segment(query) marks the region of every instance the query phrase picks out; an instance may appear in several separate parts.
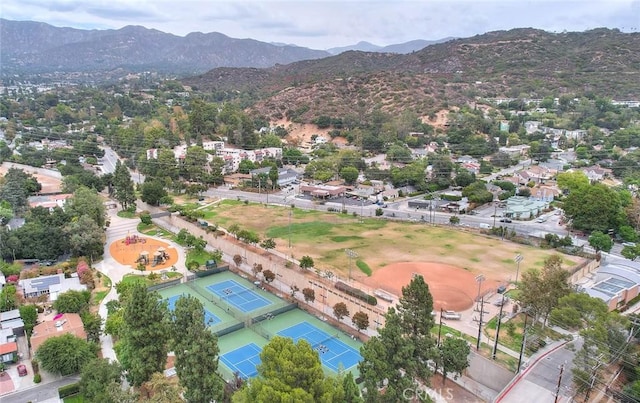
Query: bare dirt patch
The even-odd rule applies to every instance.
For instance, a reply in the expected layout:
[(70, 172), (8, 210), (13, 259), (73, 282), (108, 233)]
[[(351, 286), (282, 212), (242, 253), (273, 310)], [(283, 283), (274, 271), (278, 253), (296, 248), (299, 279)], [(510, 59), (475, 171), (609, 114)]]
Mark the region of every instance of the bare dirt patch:
[[(37, 181), (41, 184), (42, 188), (40, 192), (45, 194), (52, 193), (57, 193), (61, 192), (62, 186), (62, 181), (59, 179), (35, 173), (28, 172), (35, 177)], [(10, 167), (0, 166), (0, 176), (4, 176)]]
[(178, 260), (178, 254), (176, 249), (172, 247), (167, 243), (153, 238), (143, 238), (145, 243), (139, 242), (127, 245), (124, 238), (114, 241), (109, 247), (111, 256), (122, 265), (129, 265), (134, 270), (137, 265), (136, 261), (140, 256), (140, 254), (144, 252), (148, 253), (149, 259), (153, 260), (153, 255), (160, 247), (165, 248), (166, 253), (169, 255), (169, 259), (163, 263), (155, 265), (153, 268), (151, 264), (146, 265), (146, 270), (159, 270), (166, 269), (176, 264)]
[[(361, 279), (366, 285), (376, 288), (381, 288), (397, 295), (402, 295), (402, 288), (409, 284), (414, 274), (422, 275), (428, 285), (434, 301), (434, 309), (438, 310), (441, 308), (446, 310), (463, 311), (468, 309), (473, 305), (478, 293), (478, 284), (473, 273), (450, 265), (432, 262), (402, 262), (388, 265), (378, 270), (370, 277)], [(498, 282), (489, 280), (482, 283), (481, 293), (497, 288)]]

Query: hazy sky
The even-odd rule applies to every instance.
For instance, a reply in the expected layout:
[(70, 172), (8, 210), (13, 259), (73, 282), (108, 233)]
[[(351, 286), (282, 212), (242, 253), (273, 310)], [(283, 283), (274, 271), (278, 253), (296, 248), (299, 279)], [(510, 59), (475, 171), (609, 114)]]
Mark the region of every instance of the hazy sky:
[(438, 39), (446, 37), (467, 37), (491, 31), (523, 27), (531, 27), (554, 31), (581, 31), (598, 27), (618, 28), (626, 32), (637, 32), (640, 28), (640, 0), (466, 0), (437, 0), (405, 1), (401, 0), (295, 1), (265, 0), (261, 1), (175, 0), (1, 0), (0, 16), (5, 19), (42, 21), (53, 25), (87, 29), (120, 28), (127, 25), (140, 25), (183, 36), (190, 32), (220, 32), (233, 38), (253, 38), (261, 41), (289, 43), (319, 49), (350, 45), (364, 40), (379, 45), (400, 43), (415, 39)]

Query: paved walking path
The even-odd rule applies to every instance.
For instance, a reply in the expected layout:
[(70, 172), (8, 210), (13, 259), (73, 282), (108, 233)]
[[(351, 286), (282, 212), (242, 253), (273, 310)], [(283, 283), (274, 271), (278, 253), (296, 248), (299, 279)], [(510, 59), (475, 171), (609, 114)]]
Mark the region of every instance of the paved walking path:
[[(106, 241), (103, 260), (96, 264), (95, 268), (102, 273), (110, 278), (112, 283), (112, 288), (102, 301), (99, 307), (99, 314), (105, 322), (108, 314), (106, 306), (107, 302), (119, 299), (115, 286), (127, 274), (149, 275), (152, 271), (139, 272), (128, 265), (124, 265), (115, 260), (111, 255), (109, 246), (114, 242), (131, 234), (137, 234), (137, 226), (140, 222), (139, 218), (132, 219), (122, 218), (117, 216), (117, 209), (109, 209), (108, 213), (110, 224), (106, 232)], [(186, 255), (182, 246), (175, 244), (167, 239), (145, 235), (141, 235), (147, 238), (154, 238), (171, 243), (178, 253), (178, 261), (175, 265), (178, 272), (185, 276), (188, 274), (185, 265)], [(103, 334), (101, 337), (101, 347), (103, 357), (113, 361), (117, 361), (116, 355), (113, 349), (113, 341), (110, 335)]]

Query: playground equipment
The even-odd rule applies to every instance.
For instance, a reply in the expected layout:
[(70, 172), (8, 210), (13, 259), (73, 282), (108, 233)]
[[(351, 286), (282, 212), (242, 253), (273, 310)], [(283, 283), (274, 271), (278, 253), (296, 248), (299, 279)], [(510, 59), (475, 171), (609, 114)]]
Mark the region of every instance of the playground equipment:
[(144, 238), (140, 237), (137, 235), (127, 235), (125, 239), (125, 243), (127, 246), (131, 244), (141, 243), (145, 243), (146, 241)]
[(165, 262), (169, 259), (169, 256), (164, 247), (159, 247), (153, 255), (153, 258), (151, 266), (154, 267), (159, 264), (163, 264)]
[(136, 261), (136, 263), (141, 263), (145, 265), (145, 266), (149, 264), (149, 252), (145, 251), (142, 251)]

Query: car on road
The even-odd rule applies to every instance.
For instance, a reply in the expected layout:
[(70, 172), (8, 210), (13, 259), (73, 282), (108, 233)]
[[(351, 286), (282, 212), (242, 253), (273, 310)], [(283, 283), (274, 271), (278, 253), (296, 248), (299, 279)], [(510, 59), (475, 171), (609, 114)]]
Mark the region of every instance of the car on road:
[(547, 218), (545, 217), (541, 217), (537, 219), (534, 221), (537, 223), (543, 223), (547, 221)]
[(499, 220), (501, 221), (499, 222), (508, 223), (512, 223), (512, 220), (508, 218), (503, 218)]
[(636, 247), (636, 243), (632, 242), (623, 242), (622, 245), (626, 247), (630, 247), (634, 248)]

